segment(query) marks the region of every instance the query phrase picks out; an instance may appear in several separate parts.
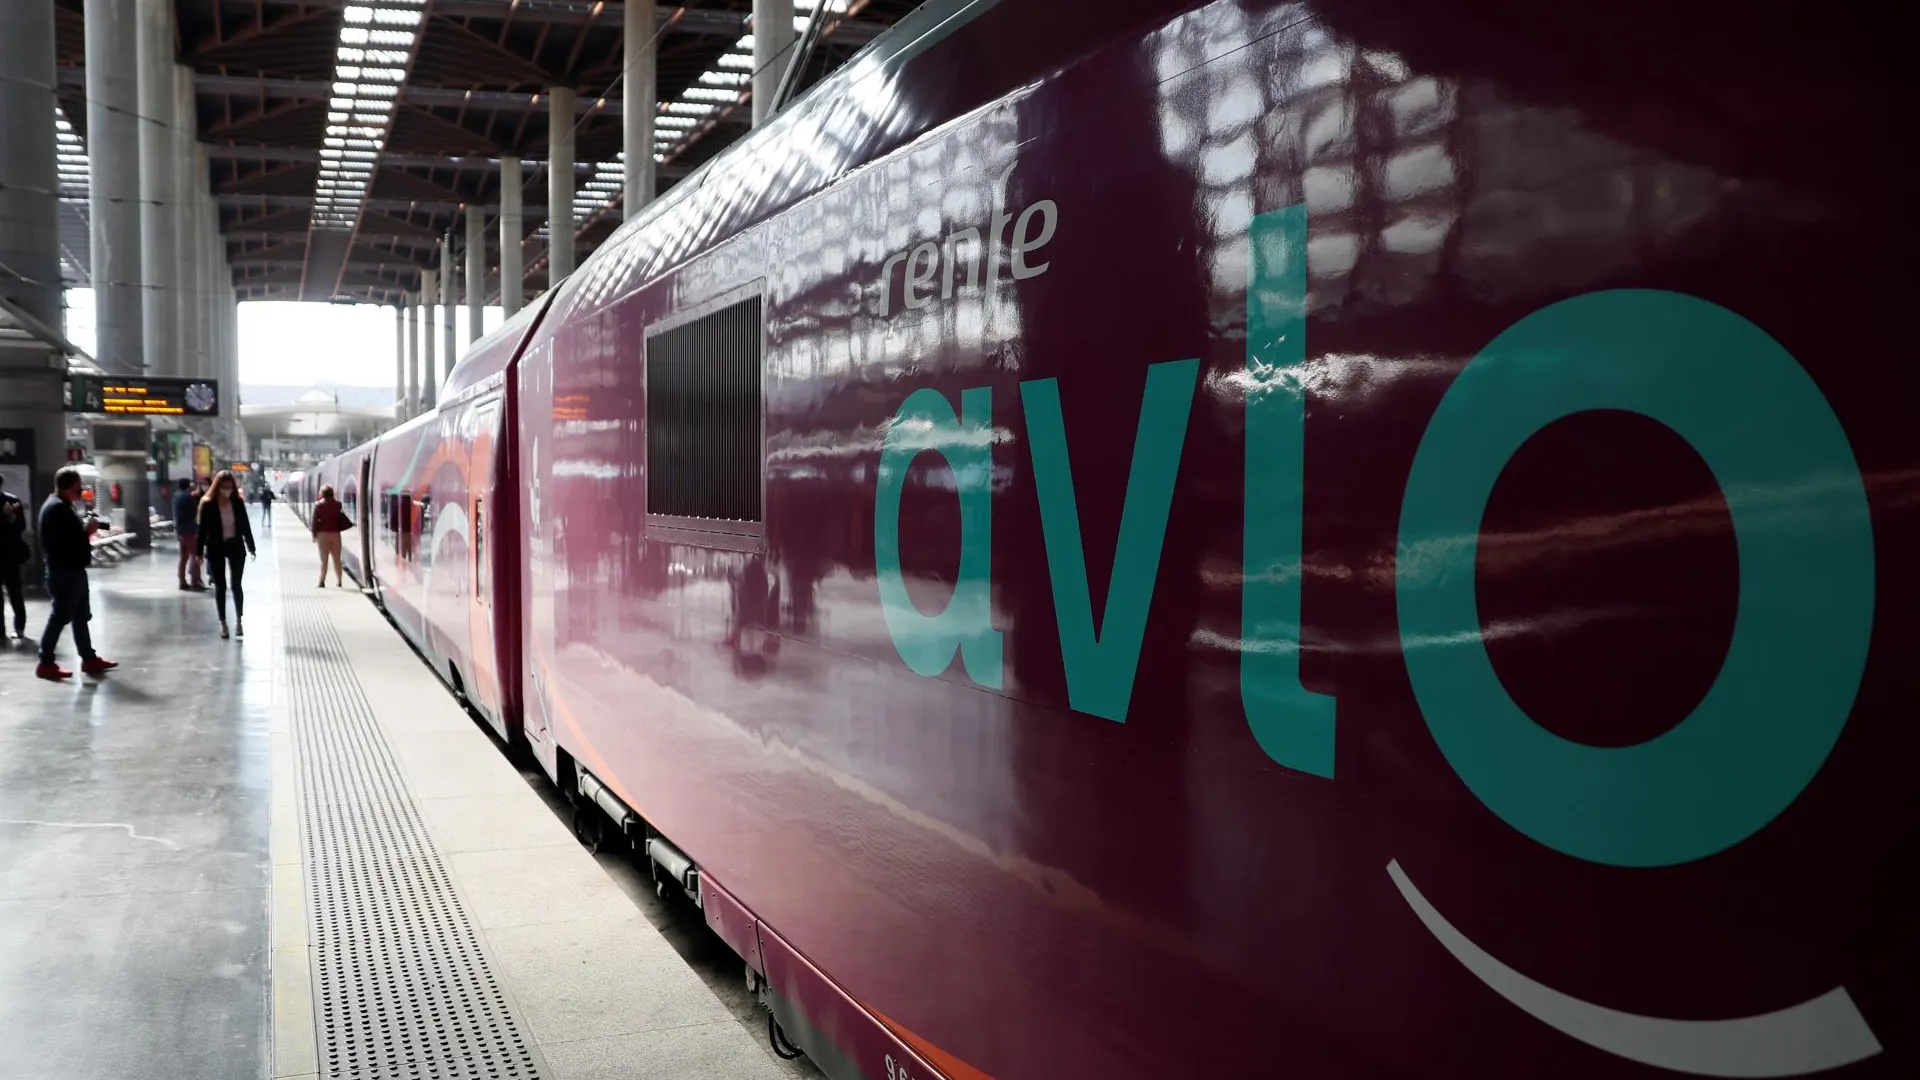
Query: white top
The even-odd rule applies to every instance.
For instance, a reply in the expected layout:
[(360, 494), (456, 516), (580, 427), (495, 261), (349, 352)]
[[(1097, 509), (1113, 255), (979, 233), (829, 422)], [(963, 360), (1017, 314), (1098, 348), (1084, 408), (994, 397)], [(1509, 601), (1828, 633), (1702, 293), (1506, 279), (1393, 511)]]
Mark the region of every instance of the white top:
[(234, 539), (236, 535), (235, 519), (233, 506), (231, 500), (218, 504), (221, 521), (223, 539)]

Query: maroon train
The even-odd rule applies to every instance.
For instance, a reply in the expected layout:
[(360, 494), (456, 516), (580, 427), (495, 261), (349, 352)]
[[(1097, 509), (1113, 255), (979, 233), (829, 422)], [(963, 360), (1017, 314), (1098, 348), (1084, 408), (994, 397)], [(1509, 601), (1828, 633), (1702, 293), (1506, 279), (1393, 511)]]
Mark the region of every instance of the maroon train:
[(1920, 378), (1895, 352), (1904, 197), (1890, 37), (1838, 14), (1724, 2), (1518, 8), (1492, 1), (934, 2), (628, 223), (574, 275), (470, 351), (431, 413), (302, 477), (295, 501), (330, 482), (365, 528), (348, 564), (443, 678), (583, 805), (597, 805), (739, 954), (782, 1031), (838, 1080), (1160, 1080), (1171, 1077), (1912, 1076), (1916, 1070), (1911, 899), (1914, 627), (1920, 451), (1906, 413)]

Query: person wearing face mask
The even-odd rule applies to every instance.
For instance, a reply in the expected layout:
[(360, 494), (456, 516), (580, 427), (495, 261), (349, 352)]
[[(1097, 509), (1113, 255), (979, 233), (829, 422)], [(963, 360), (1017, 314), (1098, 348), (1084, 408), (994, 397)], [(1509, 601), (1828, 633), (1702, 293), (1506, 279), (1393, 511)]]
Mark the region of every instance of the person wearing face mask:
[(244, 638), (244, 607), (243, 576), (247, 558), (257, 553), (253, 534), (244, 503), (239, 494), (236, 479), (230, 471), (223, 470), (217, 475), (198, 509), (198, 544), (213, 581), (221, 639), (229, 638), (226, 601), (229, 587), (233, 596), (235, 634)]

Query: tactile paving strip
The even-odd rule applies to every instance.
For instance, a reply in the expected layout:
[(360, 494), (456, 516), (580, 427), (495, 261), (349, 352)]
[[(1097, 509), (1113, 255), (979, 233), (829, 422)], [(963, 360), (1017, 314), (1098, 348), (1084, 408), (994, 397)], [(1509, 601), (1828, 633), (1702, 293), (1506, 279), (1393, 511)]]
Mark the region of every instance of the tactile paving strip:
[(305, 895), (312, 949), (316, 1036), (321, 1075), (342, 1080), (533, 1080), (542, 1076), (539, 1055), (497, 981), (385, 742), (330, 618), (318, 598), (287, 590), (283, 608), (288, 690), (300, 777)]

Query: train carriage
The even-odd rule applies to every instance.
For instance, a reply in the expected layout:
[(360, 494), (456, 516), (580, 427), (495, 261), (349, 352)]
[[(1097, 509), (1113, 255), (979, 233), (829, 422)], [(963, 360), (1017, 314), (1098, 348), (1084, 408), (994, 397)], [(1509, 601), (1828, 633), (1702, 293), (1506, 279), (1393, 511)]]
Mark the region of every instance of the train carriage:
[(365, 497), (357, 520), (365, 534), (366, 555), (384, 606), (400, 630), (430, 664), (504, 738), (516, 737), (519, 725), (519, 542), (511, 525), (517, 518), (517, 493), (508, 468), (515, 437), (512, 406), (517, 389), (508, 381), (508, 370), (546, 307), (538, 300), (474, 345), (441, 390), (439, 407), (383, 436), (365, 459)]
[(1492, 2), (933, 2), (625, 225), (572, 277), (468, 355), (432, 412), (372, 448), (373, 571), (394, 622), (503, 735), (518, 734), (568, 795), (610, 817), (741, 956), (781, 1031), (838, 1080), (1161, 1080), (1168, 1077), (1898, 1076), (1913, 1071), (1911, 941), (1894, 872), (1916, 835), (1901, 765), (1914, 751), (1904, 617), (1920, 585), (1895, 557), (1914, 543), (1920, 454), (1898, 410), (1918, 377), (1883, 358), (1901, 278), (1885, 264), (1897, 199), (1878, 41), (1708, 2), (1632, 16), (1582, 0), (1525, 21)]

